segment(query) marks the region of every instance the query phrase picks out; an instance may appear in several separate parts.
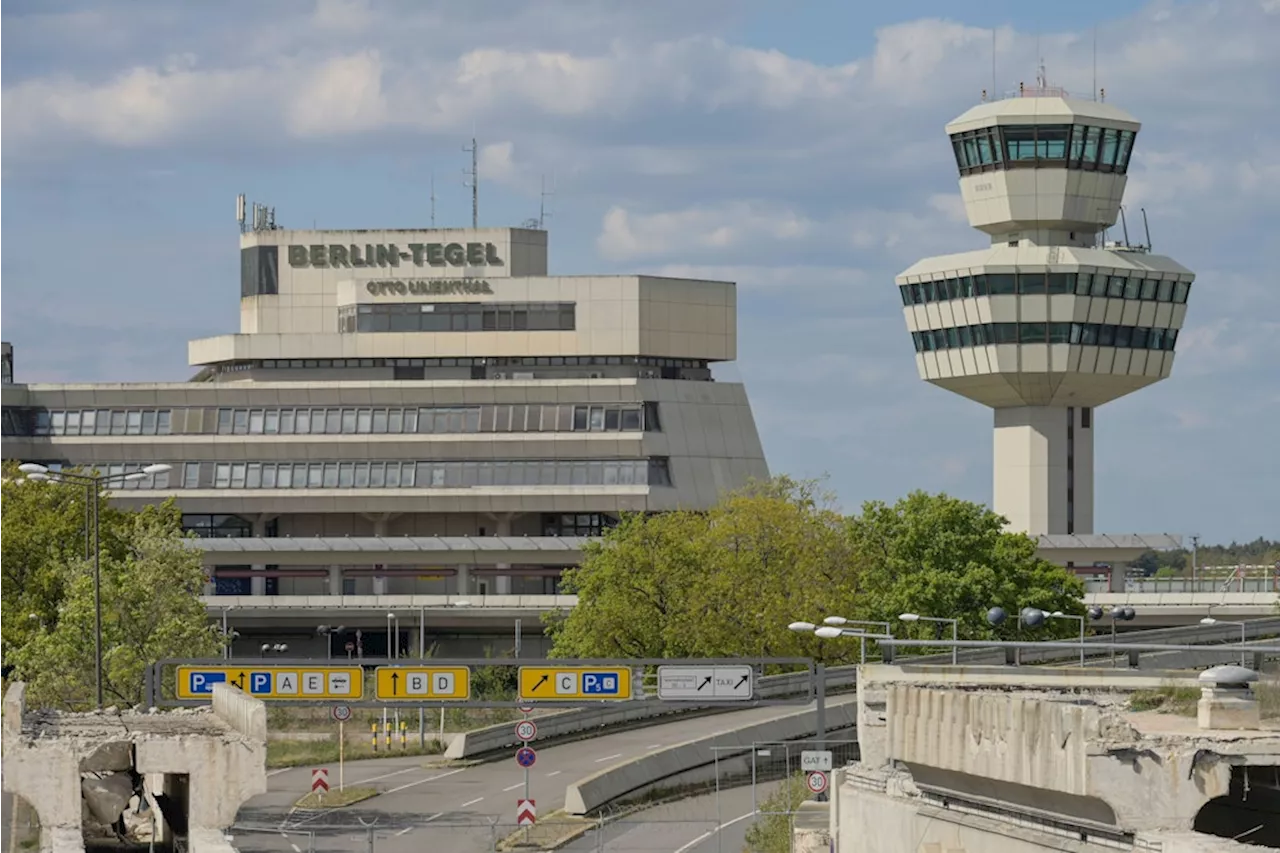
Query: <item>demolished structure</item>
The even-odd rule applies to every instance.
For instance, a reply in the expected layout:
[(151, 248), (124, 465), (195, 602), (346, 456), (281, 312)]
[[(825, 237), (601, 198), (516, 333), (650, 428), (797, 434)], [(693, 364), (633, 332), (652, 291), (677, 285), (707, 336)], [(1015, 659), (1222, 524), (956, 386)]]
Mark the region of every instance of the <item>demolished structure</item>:
[[(858, 726), (861, 760), (834, 772), (830, 803), (807, 803), (796, 821), (796, 849), (832, 849), (844, 853), (1026, 853), (1048, 850), (1078, 851), (1159, 850), (1168, 853), (1257, 850), (1280, 845), (1280, 725), (1260, 720), (1251, 686), (1257, 674), (1239, 667), (1218, 667), (1201, 674), (1034, 669), (910, 667), (871, 665), (860, 669)], [(1129, 709), (1131, 692), (1174, 687), (1200, 689), (1199, 718)]]
[(171, 850), (182, 846), (194, 853), (225, 853), (232, 850), (224, 835), (244, 801), (266, 791), (266, 711), (264, 703), (222, 683), (214, 686), (212, 708), (184, 709), (164, 713), (108, 710), (82, 713), (26, 709), (24, 683), (14, 683), (3, 700), (3, 790), (23, 801), (39, 817), (41, 853), (74, 853), (151, 841)]

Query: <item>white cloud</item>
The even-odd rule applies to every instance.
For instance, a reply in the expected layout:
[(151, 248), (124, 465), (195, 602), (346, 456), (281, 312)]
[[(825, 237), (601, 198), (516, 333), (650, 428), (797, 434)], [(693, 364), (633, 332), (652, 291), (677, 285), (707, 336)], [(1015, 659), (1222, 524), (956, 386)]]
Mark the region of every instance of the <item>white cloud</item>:
[(293, 135), (299, 137), (319, 137), (351, 133), (351, 128), (378, 127), (386, 121), (387, 107), (382, 90), (383, 67), (378, 51), (371, 51), (335, 58), (316, 69), (288, 107), (285, 125)]
[(633, 259), (705, 251), (729, 251), (760, 240), (785, 242), (803, 238), (812, 230), (813, 223), (791, 211), (770, 209), (758, 204), (735, 202), (717, 208), (694, 208), (678, 211), (636, 215), (617, 205), (605, 213), (597, 246), (602, 256), (612, 260)]

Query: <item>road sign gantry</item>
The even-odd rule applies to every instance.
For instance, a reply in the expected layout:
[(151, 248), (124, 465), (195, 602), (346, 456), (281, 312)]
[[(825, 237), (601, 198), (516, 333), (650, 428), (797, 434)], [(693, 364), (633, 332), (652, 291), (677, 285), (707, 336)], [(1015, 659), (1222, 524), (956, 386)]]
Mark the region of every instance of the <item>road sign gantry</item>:
[(363, 673), (360, 667), (340, 667), (305, 665), (271, 666), (214, 666), (190, 665), (177, 667), (175, 682), (176, 699), (187, 700), (211, 699), (214, 684), (225, 683), (236, 687), (246, 694), (262, 699), (312, 700), (361, 700), (363, 693)]
[(710, 666), (667, 665), (657, 667), (658, 697), (665, 701), (750, 701), (754, 694), (754, 672), (751, 666), (730, 665)]
[(627, 700), (632, 698), (632, 674), (630, 667), (576, 667), (524, 666), (519, 669), (519, 697), (523, 700)]

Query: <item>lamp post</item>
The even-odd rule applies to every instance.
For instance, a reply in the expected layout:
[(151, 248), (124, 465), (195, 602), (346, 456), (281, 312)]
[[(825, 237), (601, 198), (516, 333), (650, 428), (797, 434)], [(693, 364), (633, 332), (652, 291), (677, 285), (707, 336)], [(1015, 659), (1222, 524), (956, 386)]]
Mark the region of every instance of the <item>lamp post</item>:
[[(823, 621), (828, 624), (819, 626), (809, 622), (801, 621), (793, 622), (788, 625), (789, 630), (804, 633), (812, 633), (822, 639), (833, 639), (841, 637), (857, 637), (860, 642), (860, 663), (866, 663), (866, 639), (891, 639), (891, 623), (860, 620), (848, 620), (841, 617), (828, 617)], [(840, 627), (845, 624), (858, 624), (882, 627), (883, 634), (871, 634), (863, 630)]]
[(341, 635), (346, 631), (345, 626), (337, 626), (321, 625), (316, 628), (317, 634), (325, 637), (326, 647), (326, 659), (331, 660), (332, 656), (333, 635)]
[(1085, 617), (1070, 614), (1066, 614), (1061, 611), (1056, 611), (1046, 614), (1047, 617), (1060, 619), (1064, 618), (1078, 620), (1079, 624), (1079, 640), (1080, 644), (1079, 655), (1079, 666), (1085, 667), (1085, 652), (1084, 648), (1085, 636)]
[(270, 653), (283, 654), (288, 651), (288, 645), (284, 643), (265, 643), (260, 646), (260, 656), (264, 658)]
[(1241, 647), (1241, 667), (1247, 666), (1246, 635), (1247, 624), (1243, 621), (1225, 620), (1217, 619), (1211, 616), (1206, 616), (1200, 620), (1200, 624), (1210, 626), (1221, 624), (1224, 625), (1236, 625), (1240, 627), (1241, 631), (1240, 641)]
[[(1132, 607), (1124, 606), (1112, 607), (1107, 612), (1111, 618), (1111, 651), (1112, 665), (1114, 669), (1116, 654), (1115, 650), (1116, 638), (1116, 627), (1117, 621), (1132, 621), (1136, 614)], [(1087, 611), (1089, 619), (1096, 621), (1103, 617), (1104, 611), (1100, 606), (1090, 606)]]
[(904, 613), (899, 616), (900, 621), (911, 623), (922, 621), (941, 623), (949, 623), (952, 628), (952, 666), (957, 665), (958, 661), (957, 653), (959, 648), (953, 644), (958, 641), (958, 619), (923, 616), (913, 613)]
[(172, 470), (172, 466), (161, 463), (146, 466), (138, 472), (102, 475), (95, 473), (87, 474), (51, 470), (46, 466), (35, 463), (25, 463), (18, 466), (28, 480), (83, 486), (86, 493), (86, 559), (91, 551), (93, 563), (94, 601), (95, 680), (96, 706), (100, 711), (104, 706), (104, 694), (100, 554), (101, 549), (100, 532), (99, 496), (102, 486), (141, 480)]

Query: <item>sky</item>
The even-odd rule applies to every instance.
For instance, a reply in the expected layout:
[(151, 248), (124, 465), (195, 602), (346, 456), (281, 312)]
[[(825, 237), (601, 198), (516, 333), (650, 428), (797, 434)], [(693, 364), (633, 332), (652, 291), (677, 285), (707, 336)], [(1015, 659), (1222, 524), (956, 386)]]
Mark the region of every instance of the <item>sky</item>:
[(215, 2), (10, 0), (3, 5), (0, 317), (22, 382), (187, 380), (186, 341), (238, 328), (237, 192), (274, 207), (284, 227), (428, 227), (434, 181), (438, 226), (470, 224), (463, 148), (474, 135), (480, 146), (480, 225), (513, 226), (538, 216), (544, 185), (552, 274), (650, 273), (726, 279), (739, 283), (739, 361), (716, 368), (719, 380), (745, 382), (773, 472), (826, 478), (846, 509), (920, 489), (986, 502), (991, 498), (991, 412), (919, 380), (893, 277), (921, 257), (982, 247), (986, 238), (966, 225), (944, 125), (993, 89), (1001, 93), (1033, 81), (1042, 56), (1051, 82), (1088, 99), (1095, 76), (1107, 99), (1143, 121), (1132, 160), (1125, 205), (1147, 210), (1154, 247), (1198, 273), (1172, 377), (1096, 412), (1096, 532), (1192, 533), (1214, 543), (1280, 535), (1280, 286), (1272, 259), (1280, 202), (1280, 0), (1070, 3), (805, 0), (363, 2), (359, 0), (222, 0)]

